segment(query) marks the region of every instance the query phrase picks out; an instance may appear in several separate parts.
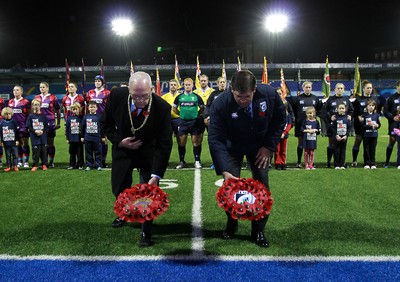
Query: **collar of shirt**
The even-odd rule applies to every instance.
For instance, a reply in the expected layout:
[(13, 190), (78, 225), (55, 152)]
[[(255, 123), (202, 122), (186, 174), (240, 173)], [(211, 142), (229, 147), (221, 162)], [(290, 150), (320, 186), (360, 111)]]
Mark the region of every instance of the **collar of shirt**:
[[(132, 99), (131, 104), (131, 108), (130, 106), (131, 113), (135, 111), (136, 107)], [(137, 112), (137, 116), (138, 115), (141, 113), (142, 109), (143, 108), (138, 108)]]

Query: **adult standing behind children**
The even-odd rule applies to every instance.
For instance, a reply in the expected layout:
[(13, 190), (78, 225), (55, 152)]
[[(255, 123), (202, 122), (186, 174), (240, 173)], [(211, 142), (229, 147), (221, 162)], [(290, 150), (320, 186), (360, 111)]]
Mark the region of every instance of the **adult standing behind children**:
[[(85, 103), (84, 97), (82, 95), (78, 94), (77, 93), (77, 88), (78, 90), (76, 83), (72, 82), (68, 84), (68, 93), (67, 95), (63, 97), (62, 102), (65, 122), (72, 113), (70, 107), (75, 103), (79, 103), (81, 107), (81, 109), (84, 109)], [(79, 113), (80, 117), (81, 116), (85, 113)]]
[[(135, 168), (139, 169), (140, 183), (147, 183), (151, 185), (158, 185), (160, 179), (164, 176), (168, 163), (172, 147), (171, 108), (169, 104), (151, 91), (151, 77), (145, 72), (135, 72), (130, 78), (128, 87), (122, 87), (113, 89), (101, 118), (101, 128), (112, 144), (112, 157), (113, 161), (111, 181), (113, 194), (117, 196), (126, 189), (132, 186), (132, 173)], [(152, 220), (143, 222), (141, 229), (140, 247), (146, 247), (151, 245), (152, 227)], [(115, 228), (122, 227), (125, 222), (117, 217), (111, 225)]]
[(317, 116), (322, 107), (322, 103), (319, 98), (315, 95), (311, 93), (312, 89), (312, 83), (306, 80), (302, 85), (302, 87), (304, 92), (298, 96), (293, 98), (292, 102), (292, 106), (295, 117), (295, 135), (298, 139), (297, 152), (297, 162), (296, 167), (301, 168), (301, 160), (303, 152), (303, 134), (301, 131), (301, 126), (303, 122), (306, 118), (306, 109), (311, 106), (315, 108)]
[[(87, 106), (90, 101), (92, 101), (96, 102), (97, 106), (97, 113), (100, 117), (103, 112), (105, 108), (107, 102), (110, 95), (110, 92), (106, 87), (105, 81), (103, 76), (99, 75), (98, 75), (94, 77), (95, 88), (88, 91), (86, 98)], [(102, 150), (101, 154), (102, 160), (102, 167), (107, 167), (106, 161), (108, 150), (108, 142), (106, 137), (102, 136), (101, 150)]]
[(18, 166), (21, 167), (28, 168), (29, 166), (30, 147), (29, 144), (29, 134), (28, 129), (26, 126), (26, 121), (31, 111), (31, 102), (23, 96), (23, 87), (19, 85), (14, 85), (13, 92), (14, 98), (10, 99), (7, 106), (13, 109), (13, 119), (18, 123), (19, 129), (19, 136), (18, 159)]
[(388, 98), (384, 107), (384, 114), (388, 121), (388, 127), (389, 143), (386, 149), (386, 160), (384, 166), (386, 168), (388, 168), (390, 164), (390, 159), (393, 149), (394, 145), (396, 142), (396, 135), (393, 130), (397, 122), (400, 122), (400, 80), (396, 82), (396, 93), (393, 94)]
[[(269, 189), (268, 170), (269, 159), (273, 154), (280, 139), (286, 122), (286, 111), (281, 99), (275, 90), (270, 85), (260, 85), (256, 87), (256, 78), (249, 70), (243, 70), (234, 74), (231, 81), (231, 90), (218, 97), (212, 104), (210, 113), (209, 134), (208, 140), (210, 151), (215, 167), (216, 175), (222, 175), (225, 181), (229, 179), (239, 179), (244, 156), (246, 156), (251, 168), (253, 178), (259, 181)], [(251, 236), (255, 243), (262, 247), (268, 247), (269, 243), (264, 235), (264, 231), (268, 218), (267, 216), (259, 220), (252, 220)], [(222, 235), (222, 239), (231, 239), (238, 227), (238, 221), (233, 219), (227, 211), (227, 225)]]
[(54, 159), (56, 152), (54, 141), (55, 135), (56, 137), (56, 132), (60, 127), (61, 118), (60, 113), (60, 105), (56, 95), (49, 93), (49, 84), (46, 82), (41, 82), (39, 87), (41, 94), (35, 96), (35, 99), (39, 99), (41, 102), (41, 112), (46, 115), (48, 123), (47, 139), (48, 167), (54, 167)]

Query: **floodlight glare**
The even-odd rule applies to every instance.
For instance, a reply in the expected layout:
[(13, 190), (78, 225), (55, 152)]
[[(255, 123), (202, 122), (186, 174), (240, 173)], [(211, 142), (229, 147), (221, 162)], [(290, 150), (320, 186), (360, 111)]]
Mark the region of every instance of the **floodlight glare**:
[(277, 14), (268, 16), (267, 17), (265, 21), (265, 25), (266, 29), (273, 33), (275, 33), (282, 32), (287, 26), (288, 22), (288, 18), (286, 15), (280, 14)]
[(117, 19), (112, 21), (112, 29), (116, 34), (117, 35), (122, 36), (126, 36), (130, 34), (133, 30), (133, 26), (131, 20), (127, 19)]

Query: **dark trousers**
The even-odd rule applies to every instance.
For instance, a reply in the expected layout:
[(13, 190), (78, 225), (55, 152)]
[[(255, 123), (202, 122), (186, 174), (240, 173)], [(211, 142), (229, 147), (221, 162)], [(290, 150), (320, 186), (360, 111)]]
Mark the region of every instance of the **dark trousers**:
[(12, 165), (15, 167), (17, 166), (18, 162), (18, 146), (7, 146), (6, 148), (5, 146), (6, 158), (6, 163), (7, 167), (11, 167)]
[(102, 156), (101, 158), (102, 151), (101, 142), (99, 141), (85, 141), (85, 145), (86, 165), (88, 167), (102, 167)]
[[(258, 168), (255, 164), (256, 156), (255, 158), (257, 152), (250, 154), (246, 154), (246, 157), (251, 169), (253, 179), (254, 179), (262, 183), (269, 189), (268, 172), (268, 164), (265, 169), (263, 168)], [(228, 160), (229, 166), (229, 172), (235, 176), (240, 178), (240, 174), (243, 161), (245, 155), (240, 153), (230, 152), (230, 156)], [(259, 220), (253, 220), (251, 225), (252, 229), (252, 234), (259, 232), (263, 232), (268, 221), (269, 215)], [(229, 213), (226, 213), (228, 218), (227, 225), (227, 229), (231, 231), (237, 226), (238, 220), (233, 219)]]
[(41, 145), (36, 145), (32, 146), (32, 154), (33, 166), (38, 166), (39, 161), (39, 157), (42, 162), (42, 165), (46, 165), (47, 167), (47, 145), (39, 144)]
[[(127, 150), (116, 148), (112, 145), (112, 168), (111, 177), (112, 191), (116, 198), (122, 192), (126, 189), (132, 187), (133, 181), (132, 173), (135, 168), (138, 168), (140, 177), (140, 183), (146, 183), (150, 180), (151, 176), (150, 168), (149, 170), (142, 169), (138, 167), (138, 165), (132, 155), (127, 152)], [(149, 221), (145, 221), (141, 227), (141, 232), (151, 234), (152, 230), (152, 226), (153, 220)]]
[(81, 142), (70, 142), (69, 145), (69, 150), (70, 158), (69, 165), (70, 167), (74, 167), (78, 166), (79, 167), (83, 167), (84, 162), (83, 143)]
[(364, 165), (375, 166), (376, 166), (375, 156), (376, 156), (377, 137), (365, 137), (363, 138), (364, 158)]
[(347, 139), (343, 141), (337, 141), (335, 138), (334, 143), (334, 166), (337, 167), (344, 167), (345, 163), (346, 154), (347, 140)]

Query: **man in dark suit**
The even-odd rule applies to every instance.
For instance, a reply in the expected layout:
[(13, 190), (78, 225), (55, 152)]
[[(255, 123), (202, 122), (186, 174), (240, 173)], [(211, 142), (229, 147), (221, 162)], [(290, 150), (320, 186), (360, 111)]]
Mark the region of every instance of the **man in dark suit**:
[[(280, 139), (286, 123), (286, 110), (278, 93), (270, 85), (261, 85), (256, 87), (256, 79), (250, 71), (242, 70), (233, 75), (230, 89), (213, 101), (210, 112), (209, 134), (208, 139), (210, 151), (217, 175), (223, 175), (224, 180), (240, 178), (240, 172), (244, 156), (246, 156), (251, 168), (253, 178), (259, 181), (269, 188), (268, 179), (268, 164)], [(268, 216), (257, 221), (253, 219), (251, 235), (256, 244), (262, 247), (268, 247), (269, 243), (265, 237), (264, 232)], [(237, 230), (238, 222), (227, 212), (228, 219), (226, 228), (222, 235), (222, 239), (230, 239)]]
[[(171, 106), (161, 98), (151, 92), (152, 83), (149, 74), (142, 72), (135, 72), (130, 78), (128, 87), (113, 88), (99, 123), (103, 131), (112, 144), (112, 173), (111, 180), (113, 193), (116, 197), (127, 188), (132, 187), (132, 173), (134, 168), (138, 168), (140, 175), (140, 183), (159, 184), (159, 179), (163, 177), (167, 167), (172, 147), (171, 114)], [(147, 221), (142, 224), (139, 246), (146, 247), (152, 244), (151, 237), (152, 221)], [(125, 222), (118, 217), (111, 225), (116, 228), (123, 226)]]

